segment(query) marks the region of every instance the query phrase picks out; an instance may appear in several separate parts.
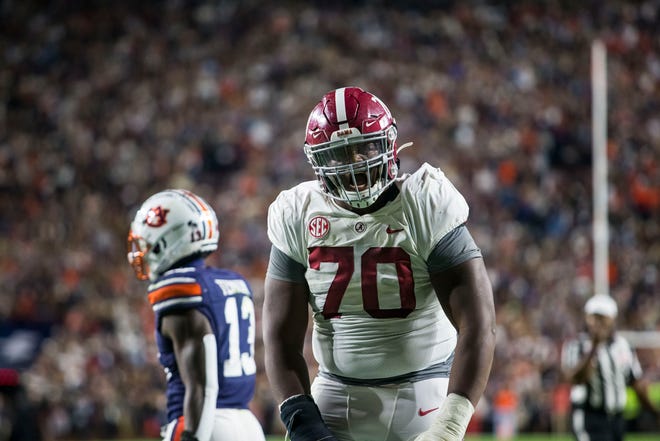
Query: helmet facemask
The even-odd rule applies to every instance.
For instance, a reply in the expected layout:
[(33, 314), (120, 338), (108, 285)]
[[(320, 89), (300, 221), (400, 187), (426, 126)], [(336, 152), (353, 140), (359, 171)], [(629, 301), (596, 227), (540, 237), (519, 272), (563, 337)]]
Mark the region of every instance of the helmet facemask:
[(335, 199), (348, 203), (353, 208), (365, 208), (374, 203), (383, 192), (396, 178), (398, 170), (395, 151), (396, 129), (393, 125), (384, 131), (363, 135), (355, 128), (333, 133), (330, 141), (315, 145), (305, 145), (305, 152), (315, 172), (327, 194)]
[(153, 279), (167, 269), (177, 261), (190, 255), (196, 252), (196, 249), (187, 246), (186, 238), (189, 234), (179, 232), (185, 225), (179, 225), (168, 231), (153, 244), (149, 244), (145, 239), (136, 235), (131, 231), (128, 238), (129, 242), (129, 246), (128, 259), (135, 272), (136, 276), (139, 280), (144, 280)]
[(127, 248), (128, 248), (127, 258), (135, 273), (136, 277), (140, 280), (149, 280), (150, 269), (145, 259), (145, 257), (149, 252), (151, 248), (145, 240), (134, 234), (132, 230), (129, 231)]

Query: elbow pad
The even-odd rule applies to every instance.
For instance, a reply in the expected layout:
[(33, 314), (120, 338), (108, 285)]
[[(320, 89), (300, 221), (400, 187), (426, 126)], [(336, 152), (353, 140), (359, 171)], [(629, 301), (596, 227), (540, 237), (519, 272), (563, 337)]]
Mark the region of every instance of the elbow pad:
[(311, 396), (307, 395), (295, 395), (282, 402), (280, 406), (280, 416), (286, 428), (291, 441), (336, 441), (336, 439), (332, 434), (325, 424), (318, 408)]

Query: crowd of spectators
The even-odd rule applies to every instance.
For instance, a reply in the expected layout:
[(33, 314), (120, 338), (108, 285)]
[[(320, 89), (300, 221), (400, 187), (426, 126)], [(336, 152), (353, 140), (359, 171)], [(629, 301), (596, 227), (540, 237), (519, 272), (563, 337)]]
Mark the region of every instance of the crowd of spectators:
[[(441, 167), (471, 204), (469, 226), (484, 255), (495, 290), (499, 341), (491, 378), (472, 429), (490, 431), (498, 403), (514, 403), (518, 431), (565, 431), (566, 389), (557, 376), (561, 341), (581, 330), (583, 302), (592, 293), (591, 198), (591, 111), (590, 44), (598, 37), (608, 48), (610, 291), (621, 307), (620, 329), (660, 331), (660, 61), (660, 1), (412, 2), (391, 8), (381, 1), (333, 2), (187, 1), (3, 1), (0, 7), (0, 323), (46, 325), (50, 331), (33, 363), (19, 375), (46, 440), (157, 436), (164, 417), (164, 376), (157, 362), (151, 309), (126, 260), (125, 237), (135, 208), (150, 194), (169, 187), (187, 187), (206, 198), (218, 212), (222, 245), (211, 263), (235, 269), (249, 277), (259, 306), (269, 246), (265, 223), (267, 207), (280, 190), (314, 177), (301, 149), (307, 115), (325, 91), (348, 84), (362, 87), (384, 99), (397, 119), (400, 143), (414, 141), (414, 146), (400, 153), (404, 173), (425, 162)], [(253, 408), (268, 433), (282, 433), (264, 372), (260, 339), (257, 343), (259, 378)], [(660, 356), (657, 349), (638, 349), (647, 378), (660, 381)]]

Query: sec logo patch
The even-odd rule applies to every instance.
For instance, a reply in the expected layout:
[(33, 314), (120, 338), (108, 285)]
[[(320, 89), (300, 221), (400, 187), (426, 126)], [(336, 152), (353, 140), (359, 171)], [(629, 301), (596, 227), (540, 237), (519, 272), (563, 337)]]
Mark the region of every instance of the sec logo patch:
[(328, 220), (321, 216), (316, 216), (309, 221), (308, 229), (311, 235), (316, 238), (322, 238), (326, 236), (329, 232), (330, 228), (330, 224)]

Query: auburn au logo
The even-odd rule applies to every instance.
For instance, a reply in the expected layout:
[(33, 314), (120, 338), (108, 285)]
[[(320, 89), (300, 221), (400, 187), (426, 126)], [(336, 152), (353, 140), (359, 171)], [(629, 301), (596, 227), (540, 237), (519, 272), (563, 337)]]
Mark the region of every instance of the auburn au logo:
[(163, 225), (167, 222), (166, 219), (167, 213), (171, 210), (167, 209), (164, 209), (160, 206), (154, 207), (149, 210), (144, 221), (148, 226), (153, 227), (159, 227)]

